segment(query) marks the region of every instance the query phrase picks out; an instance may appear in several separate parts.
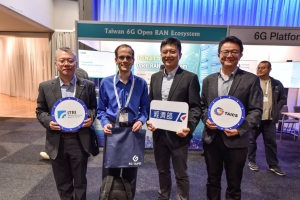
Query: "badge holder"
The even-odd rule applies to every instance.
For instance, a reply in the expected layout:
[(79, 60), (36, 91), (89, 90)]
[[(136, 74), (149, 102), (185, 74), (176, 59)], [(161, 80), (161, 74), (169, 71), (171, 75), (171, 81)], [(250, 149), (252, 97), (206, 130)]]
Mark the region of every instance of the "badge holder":
[(120, 109), (119, 122), (127, 125), (128, 125), (129, 120), (128, 113), (124, 108), (122, 108)]

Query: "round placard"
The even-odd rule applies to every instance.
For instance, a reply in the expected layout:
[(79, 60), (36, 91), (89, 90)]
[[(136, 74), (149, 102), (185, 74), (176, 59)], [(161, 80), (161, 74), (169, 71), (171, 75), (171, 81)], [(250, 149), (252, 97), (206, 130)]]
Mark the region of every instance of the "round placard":
[(86, 106), (80, 99), (73, 97), (64, 97), (56, 102), (52, 108), (51, 114), (52, 118), (52, 121), (57, 122), (62, 130), (68, 132), (75, 131), (82, 127), (83, 124), (85, 119), (87, 119), (88, 115), (87, 107)]
[(243, 105), (236, 97), (230, 96), (220, 96), (213, 100), (209, 106), (208, 111), (208, 116), (210, 121), (215, 123), (220, 130), (229, 129), (234, 129), (241, 125), (244, 120), (245, 116), (245, 110)]

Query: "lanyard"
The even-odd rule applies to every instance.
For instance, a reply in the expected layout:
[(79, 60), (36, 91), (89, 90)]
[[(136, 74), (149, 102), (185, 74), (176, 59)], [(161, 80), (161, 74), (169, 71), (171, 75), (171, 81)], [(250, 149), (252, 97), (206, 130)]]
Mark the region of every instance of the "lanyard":
[[(131, 97), (134, 86), (134, 81), (135, 83), (134, 76), (132, 76), (132, 83), (128, 97), (126, 103), (124, 107), (128, 107), (129, 102)], [(118, 75), (115, 75), (114, 78), (114, 83), (113, 81), (114, 85), (114, 90), (117, 102), (119, 109), (121, 109), (121, 106), (119, 98), (116, 87), (116, 76)]]
[(269, 79), (266, 86), (266, 93), (265, 93), (267, 97), (268, 93), (269, 81)]

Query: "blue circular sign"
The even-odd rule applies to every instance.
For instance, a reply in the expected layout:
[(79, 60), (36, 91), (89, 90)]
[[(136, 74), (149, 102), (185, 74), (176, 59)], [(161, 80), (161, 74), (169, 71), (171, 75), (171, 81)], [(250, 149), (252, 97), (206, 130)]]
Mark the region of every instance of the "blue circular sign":
[(210, 121), (215, 123), (218, 129), (222, 130), (229, 129), (235, 129), (241, 125), (244, 120), (245, 116), (245, 109), (242, 103), (236, 97), (230, 96), (222, 96), (215, 98), (210, 104), (208, 108), (208, 116)]
[(51, 113), (52, 121), (53, 121), (58, 123), (62, 131), (70, 132), (75, 131), (82, 127), (82, 126), (84, 122), (88, 117), (88, 110), (85, 104), (80, 99), (73, 97), (64, 97), (56, 102), (52, 108)]

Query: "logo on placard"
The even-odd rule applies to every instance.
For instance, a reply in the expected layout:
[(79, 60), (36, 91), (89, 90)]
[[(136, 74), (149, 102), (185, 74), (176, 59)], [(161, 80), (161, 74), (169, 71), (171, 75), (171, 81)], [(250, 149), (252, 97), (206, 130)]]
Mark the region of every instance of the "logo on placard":
[(186, 120), (187, 114), (187, 113), (174, 112), (161, 110), (155, 110), (151, 109), (150, 113), (150, 117), (158, 119), (173, 121), (178, 122), (182, 122)]
[(216, 107), (218, 108), (215, 108), (214, 113), (219, 116), (220, 116), (224, 113), (224, 109), (220, 107)]
[(77, 111), (75, 110), (58, 110), (57, 113), (58, 119), (69, 118), (78, 118), (82, 117), (82, 114), (77, 114)]
[(67, 114), (66, 110), (58, 110), (57, 113), (58, 118), (60, 119), (61, 118), (65, 118), (66, 116), (66, 112)]
[(186, 117), (186, 113), (181, 113), (180, 116), (177, 121), (180, 122), (181, 122), (185, 121)]

